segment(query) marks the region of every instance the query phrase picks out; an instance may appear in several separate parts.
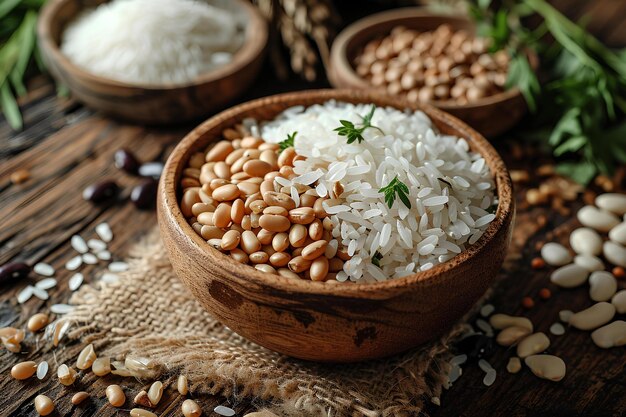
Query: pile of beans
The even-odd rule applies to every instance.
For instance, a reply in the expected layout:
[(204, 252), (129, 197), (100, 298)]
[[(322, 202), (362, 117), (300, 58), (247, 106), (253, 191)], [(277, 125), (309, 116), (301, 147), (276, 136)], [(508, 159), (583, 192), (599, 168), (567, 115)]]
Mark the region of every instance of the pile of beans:
[(430, 32), (421, 32), (403, 27), (395, 27), (388, 36), (370, 41), (355, 59), (354, 64), (357, 74), (366, 80), (374, 87), (384, 88), (392, 95), (405, 94), (409, 100), (425, 102), (432, 101), (453, 101), (460, 106), (503, 91), (507, 76), (510, 56), (504, 51), (499, 51), (493, 54), (488, 53), (489, 45), (487, 39), (475, 37), (465, 30), (454, 31), (450, 26), (445, 24)]
[[(206, 149), (191, 156), (188, 166), (183, 172), (181, 210), (196, 232), (213, 247), (229, 255), (238, 262), (252, 265), (257, 269), (265, 272), (298, 279), (302, 278), (317, 281), (337, 282), (335, 276), (349, 257), (344, 249), (338, 247), (331, 234), (333, 225), (322, 206), (323, 198), (319, 198), (313, 186), (297, 185), (297, 195), (293, 195), (288, 188), (279, 185), (280, 178), (290, 179), (296, 176), (293, 171), (293, 162), (304, 158), (291, 147), (281, 151), (279, 144), (266, 143), (263, 139), (251, 136), (241, 128), (223, 131), (224, 139)], [(337, 182), (331, 194), (338, 195), (343, 191), (342, 185)]]

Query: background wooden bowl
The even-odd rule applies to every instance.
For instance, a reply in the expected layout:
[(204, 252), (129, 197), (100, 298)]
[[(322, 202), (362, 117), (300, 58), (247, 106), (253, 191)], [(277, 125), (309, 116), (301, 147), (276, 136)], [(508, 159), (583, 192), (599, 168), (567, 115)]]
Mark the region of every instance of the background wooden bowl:
[[(207, 311), (237, 333), (267, 348), (298, 358), (320, 361), (349, 362), (382, 357), (403, 351), (439, 336), (466, 312), (487, 289), (501, 266), (509, 243), (514, 210), (510, 177), (504, 164), (495, 150), (485, 139), (461, 121), (428, 105), (411, 104), (404, 100), (366, 91), (332, 90), (319, 90), (277, 95), (244, 103), (210, 118), (186, 136), (170, 155), (161, 178), (158, 199), (158, 216), (161, 235), (176, 273)], [(221, 137), (221, 132), (248, 117), (253, 117), (260, 121), (271, 119), (290, 106), (322, 103), (331, 99), (354, 103), (374, 103), (378, 106), (423, 110), (443, 133), (457, 135), (466, 139), (472, 149), (483, 155), (495, 179), (499, 201), (496, 217), (479, 240), (466, 251), (445, 263), (423, 272), (406, 277), (372, 284), (332, 284), (287, 278), (263, 273), (249, 266), (240, 263), (212, 248), (189, 225), (179, 209), (180, 176), (191, 155)]]
[(199, 77), (190, 83), (166, 85), (134, 84), (109, 79), (87, 72), (71, 62), (59, 49), (59, 44), (64, 28), (77, 14), (87, 7), (94, 7), (107, 0), (49, 0), (42, 10), (38, 23), (38, 38), (43, 57), (52, 75), (69, 89), (76, 98), (91, 107), (111, 115), (134, 122), (148, 124), (162, 124), (177, 123), (196, 119), (224, 106), (245, 91), (254, 80), (261, 67), (266, 47), (268, 34), (265, 21), (255, 8), (245, 0), (236, 0), (230, 3), (229, 7), (240, 7), (245, 14), (247, 22), (244, 45), (233, 57), (231, 62)]
[[(334, 41), (331, 50), (330, 66), (328, 76), (330, 83), (337, 88), (376, 89), (356, 73), (352, 64), (357, 55), (369, 41), (389, 34), (394, 27), (401, 26), (422, 31), (431, 31), (443, 24), (449, 24), (453, 29), (474, 32), (474, 25), (466, 18), (461, 16), (437, 15), (426, 11), (422, 8), (402, 8), (371, 15), (354, 23), (343, 30)], [(433, 101), (429, 103), (461, 119), (487, 137), (494, 137), (508, 130), (520, 121), (527, 111), (526, 102), (517, 87), (498, 94), (486, 97), (466, 105), (459, 105), (452, 102)], [(537, 56), (529, 56), (533, 65), (537, 67)]]

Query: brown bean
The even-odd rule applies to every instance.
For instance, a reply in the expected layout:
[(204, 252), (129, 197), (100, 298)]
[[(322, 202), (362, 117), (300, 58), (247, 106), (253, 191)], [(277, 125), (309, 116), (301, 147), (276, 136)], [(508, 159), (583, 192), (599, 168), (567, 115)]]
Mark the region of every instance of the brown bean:
[(288, 253), (282, 252), (276, 252), (270, 256), (269, 261), (272, 265), (278, 267), (282, 267), (288, 264), (291, 259), (291, 257)]
[(292, 271), (298, 273), (303, 272), (309, 269), (312, 263), (312, 261), (304, 259), (302, 256), (296, 256), (290, 260), (288, 264), (288, 268)]
[(214, 171), (215, 162), (210, 162), (212, 163), (205, 163), (200, 169), (200, 173), (199, 180), (201, 184), (209, 184), (212, 180), (217, 178), (217, 176)]
[(213, 226), (203, 225), (200, 233), (203, 239), (207, 240), (217, 238), (222, 238), (224, 234), (223, 230), (217, 227)]
[(150, 411), (144, 409), (138, 408), (132, 408), (129, 413), (130, 417), (156, 417), (158, 416), (154, 413)]
[(233, 184), (237, 184), (241, 182), (249, 180), (251, 178), (247, 173), (243, 172), (237, 172), (231, 176), (231, 181)]
[(47, 314), (42, 313), (38, 313), (29, 318), (27, 325), (28, 329), (32, 332), (36, 332), (40, 330), (46, 326), (49, 322), (49, 318)]
[(31, 377), (35, 374), (37, 367), (36, 362), (32, 361), (24, 361), (26, 362), (21, 362), (13, 366), (11, 370), (11, 376), (15, 379), (19, 380), (23, 380), (27, 379)]
[(279, 171), (280, 175), (284, 178), (291, 179), (295, 174), (293, 170), (292, 166), (282, 166)]
[(237, 186), (242, 194), (246, 197), (248, 197), (257, 193), (260, 191), (260, 185), (250, 181), (244, 181), (239, 183), (238, 182)]
[(309, 236), (312, 240), (316, 241), (321, 239), (323, 234), (324, 229), (323, 228), (322, 223), (319, 219), (315, 219), (309, 226)]
[(277, 271), (278, 275), (288, 278), (295, 279), (301, 279), (301, 277), (297, 274), (286, 268), (279, 268)]
[(108, 386), (105, 391), (107, 399), (112, 406), (117, 407), (122, 407), (126, 400), (125, 394), (119, 385), (112, 384)]
[(200, 214), (206, 212), (212, 212), (214, 211), (216, 207), (212, 204), (208, 204), (200, 202), (199, 203), (195, 203), (192, 207), (192, 214), (197, 217)]
[(328, 259), (324, 256), (320, 256), (311, 263), (310, 270), (311, 281), (323, 281), (327, 276), (329, 269), (329, 263)]
[(251, 159), (250, 158), (250, 157), (245, 155), (245, 152), (243, 156), (233, 163), (233, 164), (230, 168), (230, 173), (232, 174), (236, 174), (240, 172), (242, 172), (244, 164)]
[(261, 251), (257, 251), (249, 255), (249, 259), (251, 263), (258, 264), (263, 264), (268, 262), (269, 258), (268, 254), (265, 252)]
[(74, 394), (71, 399), (71, 403), (74, 405), (78, 405), (85, 401), (89, 396), (88, 392), (81, 391)]
[(231, 128), (226, 128), (222, 133), (223, 137), (231, 141), (236, 140), (234, 139), (239, 139), (243, 136), (235, 129)]
[(236, 261), (243, 264), (247, 264), (249, 259), (248, 256), (243, 250), (239, 249), (234, 249), (230, 251), (230, 256)]
[(263, 200), (257, 200), (250, 203), (250, 208), (253, 213), (261, 214), (264, 210), (264, 209), (268, 207), (267, 203)]
[(313, 206), (314, 213), (317, 218), (322, 219), (328, 216), (322, 205), (322, 203), (327, 199), (323, 198), (318, 198), (315, 202)]
[(227, 156), (224, 161), (229, 166), (233, 165), (235, 161), (242, 157), (245, 151), (245, 149), (236, 149)]
[(243, 165), (243, 169), (246, 173), (252, 177), (262, 177), (268, 173), (272, 171), (272, 166), (268, 163), (261, 160), (256, 159), (254, 160), (249, 160)]
[(289, 213), (285, 208), (278, 206), (269, 206), (263, 210), (263, 214), (267, 214), (278, 215), (282, 216), (287, 217)]
[(288, 210), (292, 210), (295, 209), (295, 203), (293, 199), (288, 195), (283, 193), (273, 192), (270, 191), (263, 194), (263, 200), (270, 206), (279, 206), (284, 208)]
[(238, 199), (233, 202), (231, 209), (231, 211), (230, 216), (233, 222), (237, 224), (240, 224), (245, 214), (245, 205), (243, 201), (244, 200)]
[(257, 234), (257, 238), (258, 238), (262, 245), (270, 245), (272, 241), (274, 236), (274, 232), (269, 231), (265, 229), (261, 229)]
[(197, 219), (200, 224), (210, 226), (214, 226), (214, 212), (210, 212), (206, 211), (208, 212), (199, 213), (197, 217)]
[(265, 142), (263, 139), (254, 137), (252, 136), (247, 136), (243, 138), (242, 139), (241, 144), (241, 148), (254, 149), (258, 148), (261, 144)]
[(274, 185), (273, 180), (265, 180), (261, 183), (260, 187), (260, 191), (263, 195), (266, 193), (270, 192), (274, 192)]
[(185, 217), (190, 217), (193, 215), (192, 208), (194, 204), (200, 202), (199, 189), (195, 188), (190, 188), (185, 191), (181, 200), (181, 211)]
[(305, 193), (300, 196), (300, 206), (303, 207), (313, 207), (318, 198), (317, 199), (317, 195), (313, 195)]
[(322, 223), (324, 230), (328, 231), (332, 231), (333, 227), (333, 224), (330, 218), (327, 217), (322, 220)]
[(97, 358), (95, 351), (93, 347), (93, 344), (89, 344), (81, 351), (77, 359), (76, 363), (76, 367), (81, 370), (89, 369)]
[(47, 416), (51, 414), (54, 410), (54, 404), (52, 400), (48, 397), (40, 394), (41, 395), (37, 395), (34, 401), (35, 408), (37, 412), (40, 416)]
[(251, 220), (250, 215), (244, 215), (241, 222), (241, 227), (245, 230), (251, 230), (252, 228)]
[(199, 193), (200, 201), (203, 203), (212, 205), (216, 206), (215, 202), (216, 203), (211, 197), (212, 191), (210, 190), (209, 189), (206, 193), (204, 189), (200, 189), (198, 193)]
[(289, 233), (289, 241), (293, 247), (297, 248), (305, 245), (306, 240), (308, 236), (308, 232), (307, 228), (303, 225), (299, 224), (295, 224), (291, 226)]
[(259, 158), (261, 161), (265, 162), (270, 166), (272, 170), (278, 168), (278, 156), (275, 150), (266, 149), (268, 150), (263, 150)]
[(240, 191), (237, 185), (231, 184), (227, 184), (219, 187), (214, 190), (212, 194), (212, 198), (217, 201), (221, 202), (226, 201), (231, 201), (240, 196)]
[(236, 248), (239, 244), (241, 240), (241, 233), (235, 230), (230, 230), (225, 233), (221, 239), (221, 248), (224, 250), (232, 250)]
[(260, 227), (259, 220), (260, 222), (260, 215), (255, 213), (251, 213), (250, 216), (250, 222), (252, 229), (255, 229)]
[(289, 211), (289, 219), (292, 223), (297, 224), (305, 224), (303, 225), (310, 224), (316, 218), (315, 213), (313, 208), (307, 207), (301, 207), (299, 208), (293, 209)]
[(188, 399), (183, 402), (181, 407), (184, 417), (199, 417), (202, 415), (202, 411), (199, 405), (194, 401), (190, 399)]
[(266, 264), (257, 264), (253, 267), (255, 267), (255, 269), (259, 270), (265, 273), (273, 274), (277, 274), (277, 272), (275, 268), (270, 265)]
[(272, 232), (283, 232), (287, 231), (291, 227), (291, 223), (287, 217), (281, 215), (269, 214), (263, 214), (259, 220), (259, 224), (262, 228)]
[(319, 240), (309, 244), (303, 248), (302, 253), (302, 257), (307, 260), (313, 260), (323, 255), (325, 251), (328, 244), (327, 240)]
[(278, 158), (277, 162), (279, 167), (288, 166), (292, 166), (293, 164), (293, 160), (296, 156), (296, 152), (294, 148), (293, 147), (289, 147), (281, 152)]
[(221, 161), (214, 164), (213, 168), (214, 174), (220, 179), (230, 179), (231, 175), (230, 168), (225, 162)]
[(278, 233), (273, 237), (272, 242), (272, 248), (278, 252), (282, 252), (286, 250), (289, 246), (290, 242), (289, 239), (289, 235), (286, 233)]
[(274, 181), (276, 177), (280, 176), (280, 172), (277, 170), (275, 171), (273, 171), (265, 175), (263, 179), (264, 181), (268, 181), (272, 183), (272, 188), (273, 186), (273, 181)]
[(259, 251), (261, 248), (261, 244), (258, 239), (254, 232), (247, 230), (242, 233), (240, 245), (242, 250), (248, 254), (250, 254)]
[(231, 211), (231, 205), (224, 203), (220, 203), (216, 209), (213, 216), (213, 221), (214, 225), (218, 227), (225, 228), (229, 225), (232, 219), (230, 215)]
[[(184, 177), (181, 181), (181, 186), (184, 190), (185, 189), (193, 187), (198, 187), (202, 184), (196, 179), (187, 177)], [(157, 180), (152, 180), (155, 181)]]
[(217, 143), (207, 152), (206, 157), (206, 162), (212, 162), (223, 161), (234, 149), (230, 141), (223, 140)]

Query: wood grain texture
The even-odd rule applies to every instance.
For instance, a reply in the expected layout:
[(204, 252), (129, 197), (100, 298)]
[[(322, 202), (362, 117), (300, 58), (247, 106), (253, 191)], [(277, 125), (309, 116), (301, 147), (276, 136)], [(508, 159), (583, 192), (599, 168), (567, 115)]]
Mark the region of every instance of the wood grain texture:
[(78, 100), (95, 109), (116, 117), (134, 122), (156, 125), (178, 123), (193, 120), (223, 107), (245, 91), (250, 86), (257, 76), (264, 58), (268, 35), (266, 23), (257, 10), (246, 1), (236, 0), (233, 4), (242, 9), (246, 16), (246, 39), (243, 46), (234, 56), (231, 62), (197, 78), (189, 83), (166, 85), (138, 85), (108, 79), (88, 72), (73, 64), (61, 53), (59, 46), (61, 35), (67, 24), (79, 13), (86, 8), (105, 2), (107, 0), (53, 0), (48, 2), (42, 11), (38, 23), (38, 38), (43, 57), (49, 68), (50, 72), (70, 90)]
[[(29, 85), (30, 95), (19, 102), (25, 121), (25, 131), (14, 133), (0, 115), (0, 264), (11, 260), (50, 261), (59, 267), (71, 254), (67, 238), (71, 233), (58, 231), (68, 227), (77, 232), (89, 233), (100, 220), (108, 220), (117, 235), (111, 246), (118, 259), (125, 257), (128, 249), (156, 222), (156, 215), (148, 212), (137, 212), (127, 201), (100, 208), (95, 215), (77, 217), (66, 202), (84, 204), (80, 199), (81, 188), (75, 185), (76, 178), (57, 186), (75, 167), (94, 162), (106, 167), (111, 153), (101, 154), (122, 146), (131, 147), (144, 161), (168, 154), (170, 148), (193, 127), (189, 125), (166, 131), (139, 129), (106, 120), (72, 100), (58, 100), (50, 83), (38, 81)], [(476, 366), (465, 367), (463, 375), (441, 399), (442, 407), (432, 405), (426, 411), (430, 416), (453, 417), (562, 417), (601, 417), (626, 415), (626, 360), (621, 349), (602, 350), (594, 346), (586, 332), (572, 331), (560, 338), (552, 338), (554, 352), (564, 357), (568, 365), (568, 376), (560, 383), (539, 380), (526, 370), (514, 376), (505, 372), (504, 367), (511, 352), (501, 349), (489, 360), (499, 372), (493, 387), (482, 386), (483, 372)], [(522, 296), (535, 294), (548, 284), (548, 270), (534, 271), (529, 266), (530, 260), (537, 255), (536, 244), (552, 238), (551, 231), (559, 226), (576, 227), (572, 222), (545, 208), (530, 209), (523, 204), (524, 191), (539, 184), (534, 176), (530, 183), (516, 188), (518, 212), (510, 251), (520, 256), (500, 276), (492, 300), (499, 311), (529, 316), (541, 331), (547, 331), (561, 308), (585, 308), (590, 301), (585, 288), (559, 292), (549, 301), (540, 303), (529, 313), (519, 306)], [(111, 383), (121, 384), (129, 397), (147, 386), (135, 380), (110, 377), (100, 379), (82, 378), (77, 387), (92, 392), (92, 399), (79, 407), (70, 407), (70, 399), (75, 390), (61, 387), (56, 379), (16, 381), (8, 377), (11, 366), (21, 360), (71, 362), (83, 346), (72, 343), (52, 351), (41, 343), (37, 349), (31, 335), (27, 339), (31, 348), (28, 354), (16, 355), (0, 350), (0, 416), (31, 417), (35, 415), (33, 401), (38, 392), (50, 395), (58, 405), (55, 416), (127, 416), (132, 404), (128, 400), (123, 411), (112, 408), (104, 398), (104, 388)], [(33, 299), (21, 307), (15, 301), (15, 294), (33, 279), (0, 286), (0, 326), (8, 324), (22, 328), (31, 314), (54, 303), (67, 301), (69, 294), (67, 283), (70, 273), (56, 275), (60, 282), (47, 303)], [(596, 21), (594, 14), (591, 21), (601, 39), (610, 39), (615, 46), (626, 46), (626, 18), (622, 0), (557, 0), (556, 4), (571, 16), (579, 16), (591, 5), (619, 5), (623, 8)], [(84, 125), (91, 124), (99, 131), (90, 137), (101, 145), (87, 154), (87, 160), (70, 157), (64, 160), (48, 150), (48, 141), (57, 141), (71, 147), (77, 129), (90, 132)], [(534, 170), (549, 159), (538, 158), (531, 148), (519, 158), (514, 158), (516, 138), (502, 138), (495, 144), (510, 168)], [(239, 417), (264, 405), (258, 400), (225, 398), (217, 396), (194, 396), (208, 417), (217, 404), (226, 404), (234, 408)], [(305, 83), (295, 80), (284, 83), (277, 82), (267, 66), (259, 79), (265, 80), (246, 93), (247, 98), (303, 88)], [(14, 169), (34, 166), (28, 161), (36, 157), (53, 167), (48, 169), (56, 178), (36, 177), (19, 186), (10, 185), (7, 177)], [(162, 404), (155, 412), (162, 417), (180, 416), (179, 399), (168, 383)], [(373, 2), (341, 1), (338, 5), (348, 18), (372, 6)], [(29, 227), (21, 226), (8, 206), (13, 207), (36, 220)], [(103, 174), (97, 169), (84, 170), (84, 183), (97, 181)], [(46, 207), (32, 207), (30, 202), (48, 194), (53, 195)], [(87, 283), (94, 277), (87, 273)], [(55, 211), (55, 216), (48, 215), (49, 210)], [(128, 185), (135, 180), (127, 177)], [(12, 233), (2, 232), (11, 227)], [(561, 235), (558, 240), (567, 242)]]
[[(453, 29), (474, 31), (472, 25), (465, 17), (432, 14), (421, 8), (407, 8), (388, 11), (369, 16), (350, 25), (339, 34), (332, 44), (329, 75), (329, 82), (336, 88), (376, 89), (356, 73), (352, 64), (356, 56), (369, 41), (389, 34), (392, 28), (399, 26), (425, 31), (433, 30), (443, 24), (449, 24)], [(461, 105), (450, 102), (433, 101), (428, 103), (461, 119), (488, 138), (497, 136), (508, 130), (520, 121), (527, 111), (527, 107), (519, 89), (514, 88), (497, 94), (483, 98), (467, 105)], [(533, 54), (529, 56), (533, 67), (537, 66), (537, 57)]]
[[(171, 154), (161, 178), (158, 205), (159, 226), (175, 272), (207, 310), (234, 331), (265, 347), (300, 359), (336, 362), (351, 362), (382, 357), (401, 352), (439, 336), (465, 313), (488, 288), (500, 267), (507, 249), (514, 215), (511, 182), (505, 166), (495, 150), (484, 138), (460, 121), (432, 107), (411, 104), (407, 101), (360, 90), (315, 90), (274, 96), (245, 103), (214, 116), (187, 135)], [(250, 117), (260, 120), (271, 120), (289, 106), (321, 104), (330, 99), (355, 103), (365, 103), (424, 111), (442, 133), (465, 137), (472, 150), (483, 156), (495, 179), (499, 204), (496, 217), (476, 244), (449, 261), (426, 271), (403, 278), (378, 283), (333, 285), (327, 283), (293, 279), (265, 274), (251, 267), (240, 263), (212, 248), (190, 227), (179, 208), (180, 187), (178, 181), (191, 155), (219, 138), (223, 130)]]

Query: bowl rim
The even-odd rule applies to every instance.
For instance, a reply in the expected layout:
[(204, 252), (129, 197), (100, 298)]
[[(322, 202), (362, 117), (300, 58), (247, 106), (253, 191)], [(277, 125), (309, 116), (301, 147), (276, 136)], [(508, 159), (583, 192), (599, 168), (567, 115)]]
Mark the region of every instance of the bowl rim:
[[(360, 88), (381, 91), (379, 88), (371, 86), (361, 77), (357, 74), (348, 58), (347, 51), (347, 46), (355, 36), (362, 33), (379, 24), (388, 23), (398, 20), (436, 18), (444, 20), (473, 24), (466, 16), (455, 14), (434, 13), (426, 7), (405, 7), (385, 11), (366, 16), (347, 26), (337, 35), (331, 47), (330, 60), (331, 72), (336, 71), (339, 65), (344, 75), (350, 79), (350, 83)], [(521, 96), (521, 91), (517, 86), (490, 96), (485, 97), (464, 105), (456, 104), (449, 100), (432, 100), (427, 103), (444, 110), (468, 109), (469, 110), (492, 105)], [(538, 64), (538, 59), (533, 51), (527, 51), (532, 65), (535, 69)]]
[[(152, 91), (168, 91), (189, 88), (214, 82), (224, 79), (246, 67), (257, 57), (262, 54), (267, 45), (268, 31), (266, 22), (257, 9), (245, 0), (236, 0), (232, 1), (245, 12), (247, 21), (245, 27), (245, 39), (242, 46), (233, 54), (233, 59), (228, 63), (198, 76), (192, 80), (180, 83), (153, 84), (149, 83), (133, 83), (105, 77), (91, 72), (74, 63), (61, 52), (59, 43), (54, 41), (51, 31), (52, 22), (63, 5), (74, 0), (50, 0), (43, 5), (37, 24), (37, 34), (41, 49), (47, 51), (55, 61), (73, 75), (92, 83), (107, 87), (116, 87), (132, 89), (140, 89)], [(100, 4), (111, 2), (109, 0), (104, 0)], [(84, 5), (82, 1), (79, 2), (84, 10)]]
[[(159, 183), (158, 210), (165, 210), (158, 216), (160, 224), (165, 219), (170, 220), (166, 226), (173, 225), (178, 233), (188, 239), (186, 247), (193, 247), (202, 256), (223, 262), (234, 275), (260, 285), (285, 292), (346, 297), (373, 298), (400, 293), (407, 288), (424, 287), (436, 284), (437, 278), (444, 279), (447, 271), (469, 263), (491, 241), (512, 222), (514, 215), (514, 203), (511, 180), (507, 168), (498, 153), (484, 137), (460, 120), (428, 104), (410, 102), (403, 98), (384, 95), (371, 90), (337, 89), (321, 89), (279, 94), (249, 101), (216, 114), (195, 128), (182, 139), (169, 156)], [(197, 150), (196, 142), (206, 134), (224, 123), (240, 122), (248, 113), (264, 106), (278, 103), (296, 106), (301, 99), (315, 100), (320, 103), (332, 100), (356, 103), (379, 103), (399, 109), (412, 109), (423, 111), (431, 119), (436, 119), (461, 133), (473, 149), (483, 156), (494, 178), (499, 201), (495, 219), (491, 222), (479, 240), (455, 257), (430, 269), (407, 276), (374, 283), (353, 283), (329, 284), (304, 279), (300, 280), (264, 273), (248, 265), (242, 264), (213, 248), (188, 224), (180, 209), (177, 193), (179, 177), (192, 152)]]

